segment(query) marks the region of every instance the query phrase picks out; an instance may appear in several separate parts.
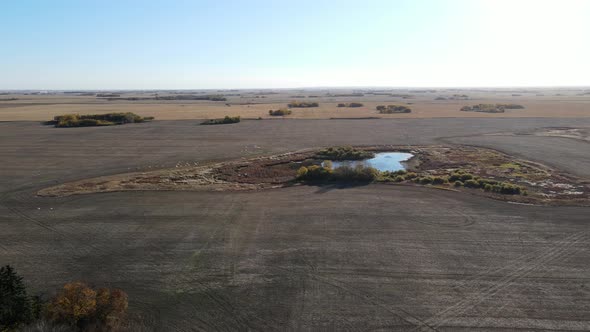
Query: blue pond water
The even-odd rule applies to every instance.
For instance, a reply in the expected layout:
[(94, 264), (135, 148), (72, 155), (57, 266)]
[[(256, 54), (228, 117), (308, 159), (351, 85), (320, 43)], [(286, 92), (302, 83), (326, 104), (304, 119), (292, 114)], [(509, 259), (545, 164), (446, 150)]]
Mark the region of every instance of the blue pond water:
[(355, 167), (358, 165), (369, 166), (377, 169), (380, 171), (391, 171), (404, 170), (405, 168), (401, 162), (408, 160), (414, 156), (410, 153), (394, 152), (383, 152), (381, 153), (376, 153), (374, 158), (362, 160), (336, 161), (332, 161), (333, 168), (336, 168), (344, 166)]

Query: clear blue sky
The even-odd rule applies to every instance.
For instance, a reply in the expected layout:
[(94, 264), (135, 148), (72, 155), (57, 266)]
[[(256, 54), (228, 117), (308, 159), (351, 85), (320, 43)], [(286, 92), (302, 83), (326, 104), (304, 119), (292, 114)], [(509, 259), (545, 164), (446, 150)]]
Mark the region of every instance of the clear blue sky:
[(209, 1), (15, 0), (2, 2), (0, 8), (0, 89), (152, 89), (308, 87), (323, 86), (557, 86), (590, 85), (590, 0), (488, 0), (278, 1)]

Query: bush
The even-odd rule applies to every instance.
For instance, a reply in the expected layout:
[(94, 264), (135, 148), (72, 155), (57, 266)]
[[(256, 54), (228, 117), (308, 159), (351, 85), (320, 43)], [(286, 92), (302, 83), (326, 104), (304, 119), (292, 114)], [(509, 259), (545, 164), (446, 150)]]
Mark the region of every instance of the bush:
[(332, 179), (339, 181), (362, 182), (369, 182), (373, 181), (377, 178), (379, 174), (378, 170), (372, 167), (367, 167), (362, 165), (358, 165), (352, 169), (352, 167), (344, 166), (337, 168), (333, 170)]
[(466, 173), (462, 171), (458, 171), (453, 173), (448, 177), (449, 182), (453, 182), (458, 181), (464, 182), (468, 180), (470, 180), (474, 178), (472, 174)]
[(401, 105), (391, 105), (383, 106), (385, 105), (380, 105), (376, 107), (376, 108), (379, 113), (384, 114), (405, 113), (410, 113), (411, 109), (405, 106)]
[(425, 176), (427, 177), (423, 177), (419, 178), (419, 183), (424, 185), (427, 184), (431, 184), (433, 182), (433, 178), (429, 176)]
[(213, 119), (207, 120), (201, 123), (201, 125), (214, 125), (225, 124), (238, 123), (241, 121), (240, 116), (233, 117), (227, 116), (226, 116), (222, 119)]
[(7, 265), (0, 268), (0, 331), (6, 331), (19, 328), (23, 325), (30, 322), (33, 318), (32, 303), (31, 299), (27, 295), (26, 289), (21, 276), (18, 276), (11, 266)]
[(464, 182), (464, 186), (470, 188), (478, 188), (480, 187), (479, 182), (475, 181), (476, 180), (469, 179)]
[(289, 115), (293, 112), (290, 110), (281, 109), (277, 110), (269, 110), (269, 115), (274, 116), (282, 116)]
[(320, 151), (316, 154), (316, 158), (320, 159), (339, 160), (358, 160), (372, 158), (376, 155), (373, 152), (355, 149), (349, 146), (345, 146), (343, 147), (331, 147)]
[(303, 166), (298, 170), (297, 175), (297, 180), (310, 181), (315, 181), (326, 180), (330, 178), (332, 171), (330, 168), (324, 167), (317, 165), (313, 165), (307, 167)]
[(455, 187), (459, 187), (463, 186), (463, 183), (460, 181), (454, 181), (454, 185)]
[(441, 177), (433, 177), (432, 180), (432, 184), (436, 185), (443, 184), (448, 181), (446, 180), (448, 179)]

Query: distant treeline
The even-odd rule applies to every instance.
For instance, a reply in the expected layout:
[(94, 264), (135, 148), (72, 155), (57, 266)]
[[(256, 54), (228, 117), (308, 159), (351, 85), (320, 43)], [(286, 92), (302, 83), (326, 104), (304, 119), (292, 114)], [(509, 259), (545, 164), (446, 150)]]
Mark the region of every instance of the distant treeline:
[(291, 110), (285, 109), (280, 109), (278, 110), (269, 110), (269, 115), (274, 116), (282, 116), (289, 115), (293, 112)]
[(327, 96), (334, 97), (361, 97), (365, 95), (362, 93), (351, 93), (349, 94), (327, 94)]
[(475, 112), (496, 113), (504, 113), (506, 109), (524, 109), (524, 106), (517, 104), (479, 104), (471, 106), (465, 106), (460, 109), (460, 111), (469, 112)]
[[(129, 101), (150, 100), (199, 100), (222, 101), (228, 100), (222, 95), (174, 95), (172, 96), (167, 96), (145, 97), (134, 97), (120, 98), (116, 97), (107, 99), (110, 101), (125, 100)], [(99, 97), (99, 95), (96, 96)]]
[(120, 97), (120, 94), (106, 93), (100, 93), (95, 95), (97, 96), (95, 97), (104, 98), (115, 98)]
[(289, 109), (290, 108), (304, 108), (317, 107), (320, 105), (316, 102), (298, 102), (294, 101), (288, 104)]
[(378, 113), (384, 114), (405, 113), (410, 113), (411, 109), (406, 106), (400, 105), (386, 105), (388, 106), (382, 105), (380, 105), (375, 108), (380, 112)]
[(52, 121), (48, 121), (44, 124), (55, 125), (55, 127), (76, 127), (99, 126), (104, 126), (117, 125), (129, 123), (139, 123), (155, 119), (152, 117), (142, 117), (136, 114), (129, 112), (125, 113), (116, 113), (98, 114), (90, 115), (68, 114), (55, 116)]
[(349, 107), (353, 108), (365, 106), (361, 103), (358, 103), (354, 102), (352, 103), (340, 103), (336, 106), (339, 107)]
[(201, 123), (201, 125), (219, 125), (224, 124), (239, 123), (241, 120), (240, 116), (233, 117), (227, 116), (223, 117), (225, 118), (219, 119), (213, 119), (207, 120)]

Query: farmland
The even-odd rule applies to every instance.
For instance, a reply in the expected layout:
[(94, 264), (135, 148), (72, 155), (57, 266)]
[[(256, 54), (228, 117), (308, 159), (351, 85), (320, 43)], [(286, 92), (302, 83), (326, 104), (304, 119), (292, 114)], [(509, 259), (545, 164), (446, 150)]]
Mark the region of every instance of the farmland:
[[(70, 97), (39, 96), (45, 105), (21, 99), (0, 104), (0, 192), (0, 261), (12, 264), (24, 277), (32, 292), (50, 292), (73, 280), (122, 288), (129, 294), (129, 329), (147, 331), (174, 330), (356, 330), (363, 329), (451, 331), (535, 329), (580, 331), (590, 329), (590, 273), (586, 263), (590, 258), (587, 206), (557, 206), (514, 204), (473, 193), (384, 183), (307, 185), (239, 191), (193, 190), (156, 190), (122, 191), (53, 197), (37, 196), (38, 191), (65, 183), (123, 174), (173, 170), (337, 146), (415, 146), (482, 147), (562, 171), (586, 181), (590, 178), (590, 148), (584, 136), (590, 126), (587, 96), (537, 97), (515, 101), (511, 96), (465, 101), (433, 101), (411, 101), (412, 114), (376, 114), (375, 105), (399, 104), (400, 98), (378, 96), (319, 97), (317, 108), (293, 108), (289, 119), (269, 119), (268, 110), (285, 108), (297, 91), (288, 91), (281, 95), (267, 95), (271, 103), (235, 106), (231, 95), (227, 101), (124, 101), (84, 101), (90, 96)], [(94, 114), (108, 111), (154, 116), (156, 121), (122, 126), (71, 128), (54, 128), (39, 123), (61, 113)], [(519, 103), (527, 107), (493, 115), (459, 111), (461, 106), (481, 103)], [(227, 116), (241, 116), (242, 121), (232, 125), (202, 126), (201, 121)], [(363, 102), (360, 108), (337, 108), (337, 103)], [(495, 172), (517, 166), (501, 161)], [(466, 91), (471, 98), (479, 93)]]

